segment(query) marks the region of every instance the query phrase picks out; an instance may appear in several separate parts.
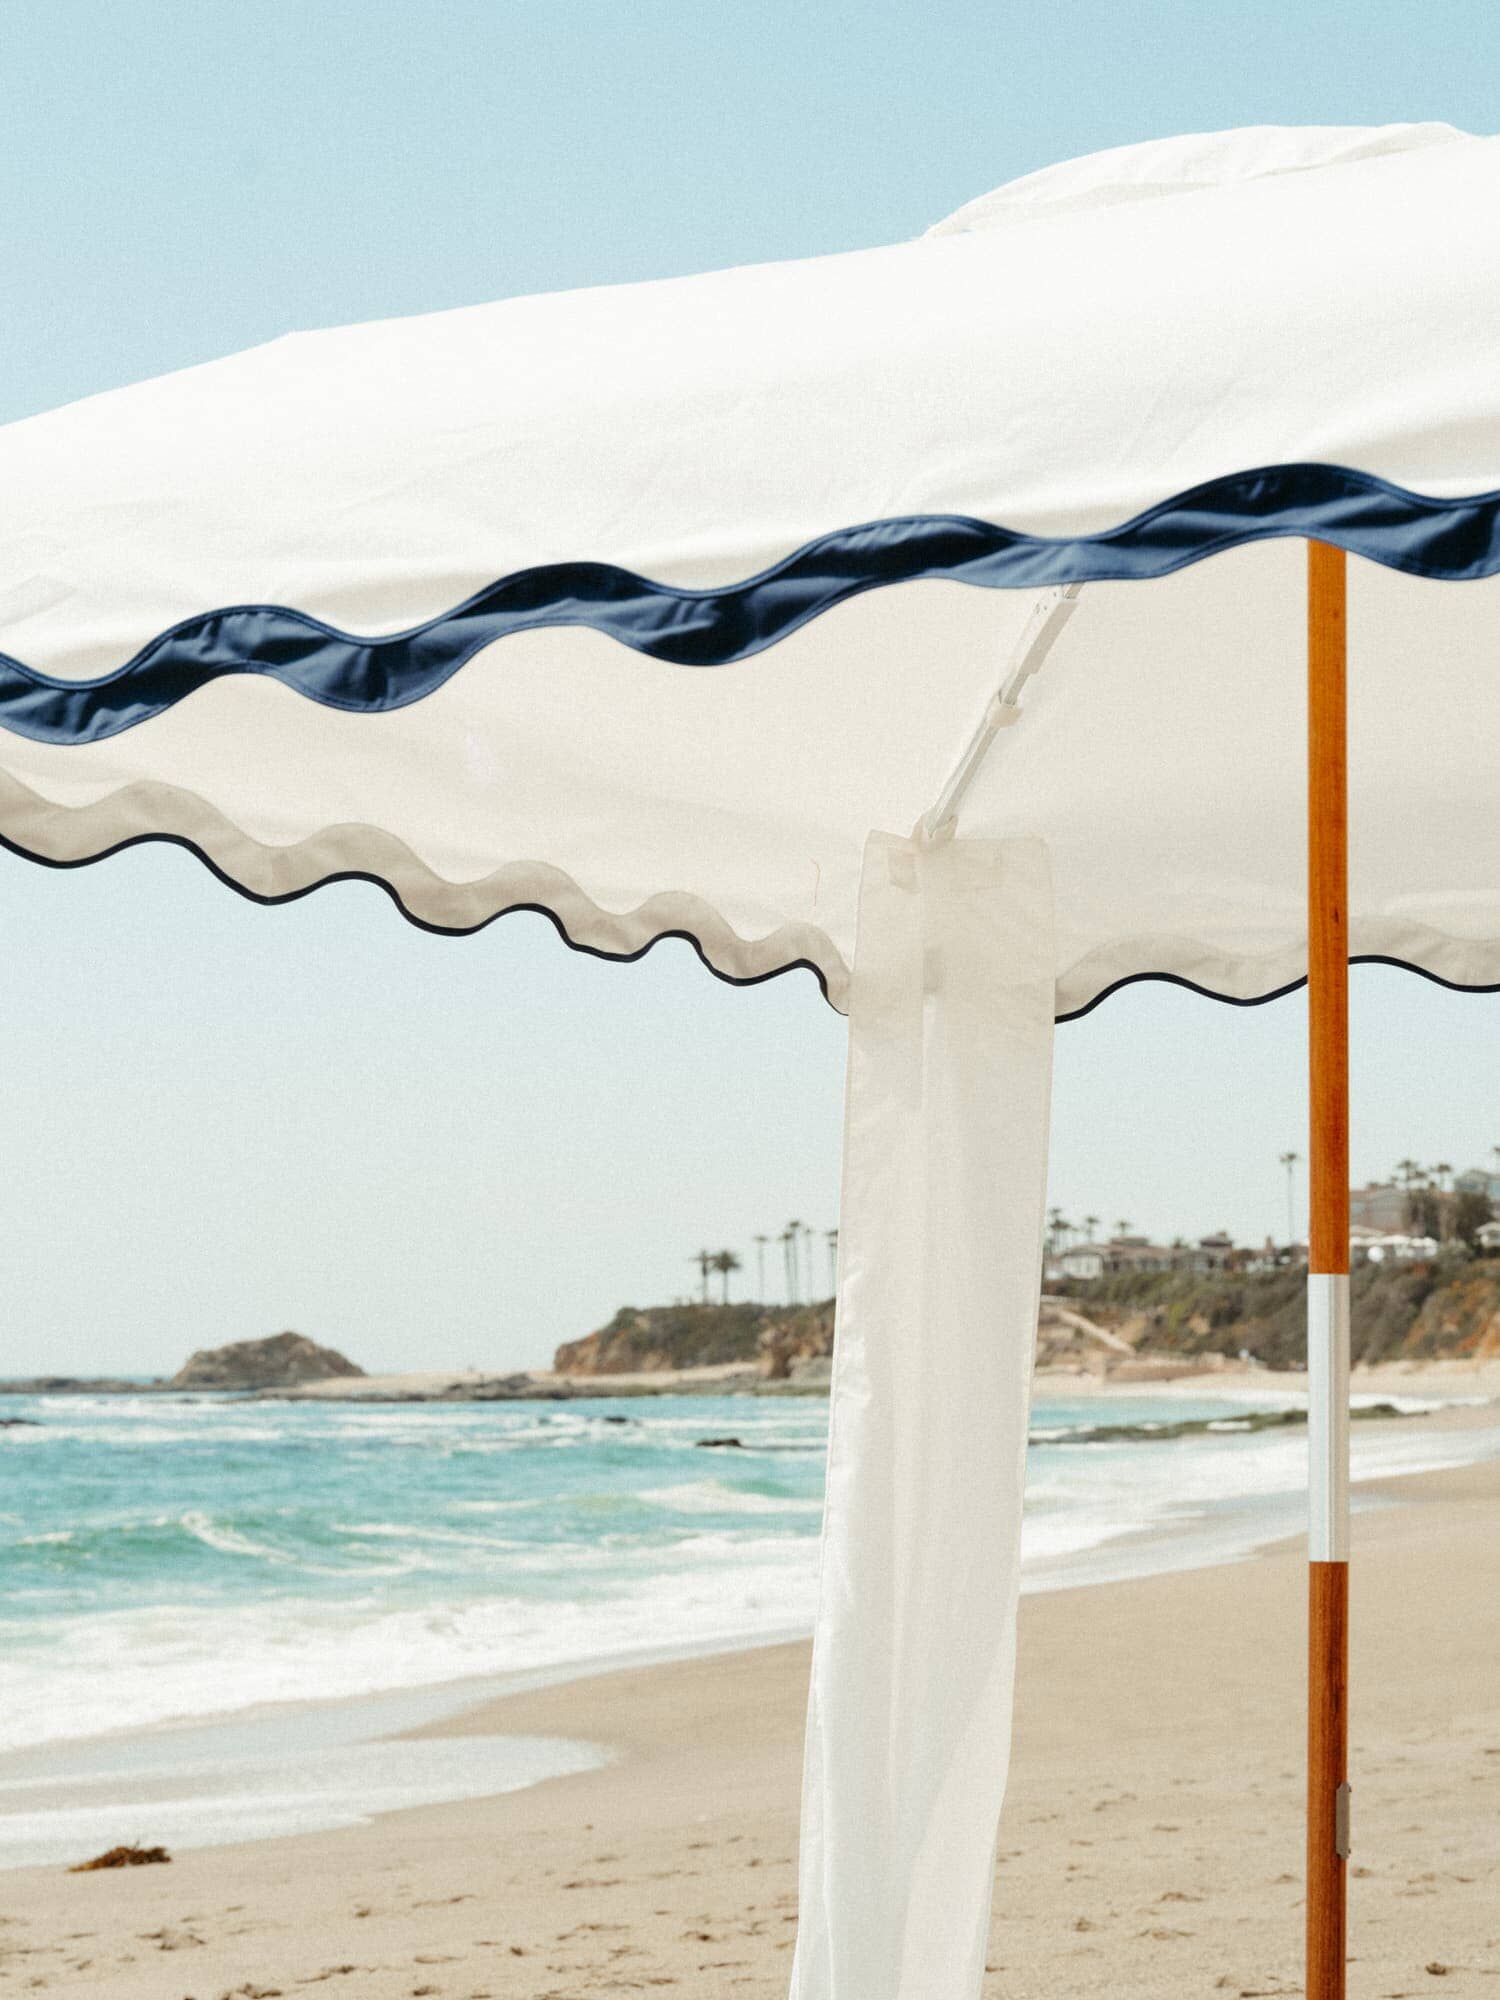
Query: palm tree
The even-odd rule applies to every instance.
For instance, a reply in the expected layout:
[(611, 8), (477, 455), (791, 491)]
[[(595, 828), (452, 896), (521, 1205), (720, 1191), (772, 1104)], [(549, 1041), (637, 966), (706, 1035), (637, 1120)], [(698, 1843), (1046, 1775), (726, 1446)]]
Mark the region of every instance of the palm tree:
[(1289, 1247), (1296, 1243), (1295, 1209), (1295, 1168), (1302, 1158), (1295, 1150), (1289, 1150), (1279, 1156), (1280, 1163), (1286, 1171), (1287, 1189), (1287, 1242)]
[(1094, 1232), (1098, 1227), (1100, 1220), (1099, 1216), (1087, 1215), (1083, 1219), (1083, 1224), (1086, 1242), (1092, 1243), (1094, 1239)]
[(1047, 1245), (1049, 1254), (1056, 1254), (1059, 1247), (1064, 1226), (1064, 1214), (1061, 1208), (1054, 1206), (1048, 1210), (1047, 1223), (1048, 1236)]
[(765, 1248), (770, 1239), (767, 1235), (759, 1234), (753, 1238), (756, 1248), (757, 1270), (757, 1294), (760, 1301), (764, 1302), (766, 1296), (765, 1279)]
[(837, 1281), (837, 1256), (839, 1232), (836, 1227), (825, 1231), (825, 1241), (827, 1246), (829, 1269), (829, 1285), (830, 1297), (836, 1293)]
[(1409, 1229), (1413, 1229), (1416, 1212), (1413, 1199), (1415, 1190), (1422, 1177), (1422, 1171), (1418, 1162), (1408, 1157), (1397, 1162), (1394, 1171), (1395, 1182), (1404, 1192), (1406, 1197), (1403, 1207), (1403, 1223)]
[(1122, 1239), (1128, 1236), (1131, 1230), (1131, 1223), (1129, 1219), (1121, 1218), (1116, 1221), (1114, 1226), (1116, 1231), (1117, 1239)]
[(1438, 1162), (1429, 1170), (1437, 1185), (1438, 1197), (1436, 1208), (1438, 1227), (1436, 1234), (1444, 1238), (1449, 1232), (1449, 1203), (1443, 1198), (1449, 1193), (1448, 1184), (1454, 1171), (1450, 1162)]
[(788, 1303), (794, 1305), (799, 1302), (799, 1291), (797, 1261), (797, 1250), (799, 1235), (803, 1225), (797, 1220), (792, 1220), (781, 1233), (785, 1265)]
[(741, 1261), (731, 1250), (720, 1250), (713, 1258), (713, 1268), (720, 1274), (722, 1283), (722, 1303), (727, 1306), (729, 1302), (729, 1283), (731, 1274), (741, 1268)]
[(697, 1264), (700, 1272), (701, 1288), (701, 1302), (706, 1305), (709, 1300), (709, 1272), (716, 1267), (715, 1255), (702, 1248), (691, 1261)]

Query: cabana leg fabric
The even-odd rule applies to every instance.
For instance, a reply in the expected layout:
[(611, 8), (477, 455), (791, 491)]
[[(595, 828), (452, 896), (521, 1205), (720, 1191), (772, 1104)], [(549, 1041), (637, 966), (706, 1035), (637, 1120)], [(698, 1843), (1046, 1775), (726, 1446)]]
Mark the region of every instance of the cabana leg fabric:
[(865, 848), (851, 996), (837, 1327), (822, 1568), (804, 1777), (799, 1933), (792, 2000), (970, 2000), (981, 1988), (997, 1828), (1009, 1751), (1023, 1481), (1045, 1191), (1054, 994), (1051, 882), (1047, 851), (1040, 841), (918, 843), (874, 834)]

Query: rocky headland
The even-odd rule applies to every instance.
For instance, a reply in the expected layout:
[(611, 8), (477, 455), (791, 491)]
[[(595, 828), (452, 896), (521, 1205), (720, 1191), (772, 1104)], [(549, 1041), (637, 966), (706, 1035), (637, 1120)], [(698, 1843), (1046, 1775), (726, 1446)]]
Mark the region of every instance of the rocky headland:
[(345, 1356), (298, 1333), (288, 1331), (266, 1338), (242, 1341), (195, 1352), (165, 1386), (174, 1391), (251, 1391), (286, 1388), (324, 1380), (361, 1378), (365, 1372)]
[(650, 1308), (622, 1307), (603, 1328), (557, 1348), (551, 1373), (564, 1378), (635, 1376), (669, 1370), (740, 1367), (764, 1383), (826, 1383), (833, 1342), (834, 1307), (832, 1301), (780, 1309), (757, 1304), (692, 1304)]
[[(674, 1394), (814, 1395), (826, 1393), (831, 1373), (835, 1308), (832, 1299), (788, 1308), (751, 1303), (622, 1307), (601, 1328), (557, 1348), (551, 1368), (502, 1371), (474, 1370), (368, 1375), (345, 1356), (293, 1332), (198, 1352), (168, 1381), (47, 1376), (0, 1383), (0, 1393), (35, 1395), (168, 1392), (379, 1403), (525, 1401)], [(1184, 1380), (1246, 1367), (1276, 1371), (1292, 1386), (1305, 1344), (1305, 1272), (1290, 1268), (1248, 1273), (1161, 1272), (1058, 1285), (1038, 1302), (1037, 1365), (1040, 1373), (1103, 1386)], [(1353, 1359), (1366, 1374), (1500, 1372), (1500, 1256), (1463, 1257), (1447, 1254), (1424, 1262), (1360, 1266), (1353, 1279)]]
[(64, 1375), (45, 1375), (0, 1380), (0, 1394), (23, 1396), (130, 1395), (179, 1392), (238, 1393), (275, 1391), (334, 1379), (349, 1380), (363, 1378), (363, 1370), (339, 1352), (290, 1330), (267, 1338), (240, 1341), (195, 1352), (171, 1378), (87, 1377)]

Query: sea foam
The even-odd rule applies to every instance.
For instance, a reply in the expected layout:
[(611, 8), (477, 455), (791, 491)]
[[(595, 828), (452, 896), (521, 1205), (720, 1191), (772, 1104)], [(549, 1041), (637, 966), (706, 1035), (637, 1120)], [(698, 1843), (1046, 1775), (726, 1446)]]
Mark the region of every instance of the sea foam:
[[(248, 1708), (605, 1666), (669, 1651), (733, 1646), (808, 1632), (816, 1603), (826, 1404), (816, 1399), (663, 1398), (534, 1405), (256, 1405), (143, 1397), (10, 1399), (3, 1412), (34, 1419), (0, 1440), (6, 1482), (0, 1534), (0, 1747), (87, 1737)], [(1270, 1384), (1263, 1393), (1043, 1394), (1036, 1404), (1023, 1543), (1028, 1589), (1236, 1556), (1302, 1525), (1306, 1428), (1236, 1429), (1256, 1412), (1296, 1408), (1297, 1397)], [(1392, 1419), (1353, 1426), (1356, 1482), (1500, 1453), (1500, 1430), (1413, 1430)], [(741, 1448), (702, 1452), (702, 1440), (729, 1435)]]

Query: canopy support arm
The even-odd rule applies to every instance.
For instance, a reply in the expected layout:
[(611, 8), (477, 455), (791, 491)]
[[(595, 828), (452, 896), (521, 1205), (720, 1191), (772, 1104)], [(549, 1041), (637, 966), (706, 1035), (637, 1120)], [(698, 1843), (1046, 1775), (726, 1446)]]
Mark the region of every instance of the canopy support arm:
[(1308, 1303), (1309, 1458), (1309, 1592), (1306, 2000), (1344, 2000), (1346, 1982), (1349, 1384), (1350, 1363), (1346, 655), (1346, 560), (1343, 550), (1311, 541), (1308, 548), (1308, 852), (1310, 1200)]
[(933, 805), (921, 816), (914, 837), (928, 843), (951, 836), (964, 798), (977, 775), (997, 734), (1020, 717), (1019, 696), (1026, 681), (1039, 670), (1077, 603), (1083, 585), (1071, 584), (1041, 592), (1007, 662), (1006, 672), (998, 693), (990, 700), (963, 753), (941, 789)]

